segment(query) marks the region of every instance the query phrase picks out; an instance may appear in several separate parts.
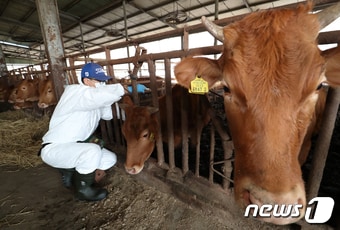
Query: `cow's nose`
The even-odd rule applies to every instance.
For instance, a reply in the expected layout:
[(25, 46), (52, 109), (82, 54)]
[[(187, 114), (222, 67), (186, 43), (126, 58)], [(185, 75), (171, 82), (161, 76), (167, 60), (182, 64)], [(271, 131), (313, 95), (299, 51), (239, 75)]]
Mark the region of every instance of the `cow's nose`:
[[(247, 208), (251, 205), (256, 207), (251, 210), (249, 209), (250, 213), (249, 216), (257, 215), (255, 217), (263, 221), (268, 222), (279, 225), (283, 225), (290, 224), (296, 222), (304, 216), (306, 207), (306, 203), (305, 192), (304, 187), (297, 185), (296, 187), (289, 191), (278, 194), (273, 193), (260, 189), (253, 189), (249, 191), (244, 192), (243, 197), (245, 204), (249, 205)], [(264, 211), (262, 210), (266, 210), (266, 213), (260, 213)], [(254, 215), (254, 210), (256, 212)]]
[(47, 104), (43, 103), (38, 103), (38, 107), (41, 108), (46, 108), (47, 106)]
[(127, 173), (132, 174), (136, 174), (135, 171), (135, 169), (133, 168), (125, 168)]
[(140, 173), (144, 166), (145, 165), (140, 166), (136, 165), (131, 166), (133, 167), (129, 167), (125, 166), (125, 169), (127, 173), (134, 175)]

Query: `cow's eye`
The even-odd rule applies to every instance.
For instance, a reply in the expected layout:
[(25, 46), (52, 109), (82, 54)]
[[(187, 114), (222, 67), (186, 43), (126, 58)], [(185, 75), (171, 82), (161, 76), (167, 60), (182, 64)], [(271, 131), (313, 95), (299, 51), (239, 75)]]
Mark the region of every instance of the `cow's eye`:
[(149, 134), (148, 132), (144, 133), (142, 136), (143, 138), (147, 138)]
[(327, 87), (329, 85), (325, 82), (323, 82), (319, 84), (316, 90), (319, 90), (323, 88), (323, 87)]
[(230, 91), (229, 86), (228, 88), (225, 84), (223, 87), (224, 93), (230, 93)]

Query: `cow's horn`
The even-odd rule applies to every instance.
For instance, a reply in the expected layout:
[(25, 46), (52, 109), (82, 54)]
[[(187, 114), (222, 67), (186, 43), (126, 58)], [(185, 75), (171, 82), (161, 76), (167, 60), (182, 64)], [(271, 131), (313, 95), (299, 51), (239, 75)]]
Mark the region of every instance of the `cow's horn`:
[(320, 29), (322, 29), (324, 28), (331, 23), (340, 16), (340, 2), (323, 10), (317, 13), (319, 22), (320, 24)]
[(219, 26), (215, 24), (204, 16), (203, 15), (201, 19), (203, 24), (210, 33), (217, 39), (222, 42), (224, 41), (223, 27)]

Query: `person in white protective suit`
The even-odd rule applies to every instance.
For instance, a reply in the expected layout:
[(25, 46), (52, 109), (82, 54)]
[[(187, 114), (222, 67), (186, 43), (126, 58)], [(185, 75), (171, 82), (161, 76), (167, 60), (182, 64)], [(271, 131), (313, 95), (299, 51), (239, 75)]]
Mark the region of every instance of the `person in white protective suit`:
[(95, 180), (95, 172), (97, 169), (102, 170), (106, 170), (112, 167), (117, 161), (116, 155), (112, 152), (95, 143), (87, 143), (86, 141), (95, 131), (99, 124), (100, 119), (108, 120), (112, 119), (112, 114), (111, 105), (122, 97), (124, 93), (124, 87), (120, 84), (114, 84), (106, 85), (105, 83), (109, 78), (100, 65), (93, 63), (88, 63), (83, 66), (81, 73), (81, 77), (80, 84), (67, 85), (52, 115), (47, 133), (42, 137), (43, 143), (40, 153), (43, 161), (54, 168), (58, 168), (62, 175), (62, 180), (65, 187), (70, 188), (73, 184), (75, 188), (75, 197), (80, 200), (95, 201), (103, 199), (109, 194), (106, 189), (92, 186)]

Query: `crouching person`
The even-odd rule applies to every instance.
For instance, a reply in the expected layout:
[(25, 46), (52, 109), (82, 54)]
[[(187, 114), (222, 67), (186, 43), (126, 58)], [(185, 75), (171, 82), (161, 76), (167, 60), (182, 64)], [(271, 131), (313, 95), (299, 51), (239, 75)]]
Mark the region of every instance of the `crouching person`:
[(79, 84), (67, 85), (52, 115), (49, 126), (49, 131), (42, 137), (43, 143), (40, 153), (43, 161), (54, 168), (58, 168), (62, 175), (62, 180), (65, 187), (69, 187), (73, 184), (75, 188), (75, 197), (80, 200), (92, 201), (96, 201), (104, 199), (108, 193), (106, 189), (93, 186), (96, 170), (106, 170), (112, 167), (117, 161), (116, 155), (112, 152), (95, 143), (90, 143), (86, 141), (94, 132), (98, 126), (100, 119), (108, 120), (112, 118), (112, 114), (111, 105), (119, 100), (124, 93), (124, 89), (121, 84), (114, 84), (106, 85), (105, 83), (110, 77), (106, 76), (104, 70), (100, 65), (93, 63), (89, 63), (83, 66), (81, 73), (81, 79), (79, 79)]

